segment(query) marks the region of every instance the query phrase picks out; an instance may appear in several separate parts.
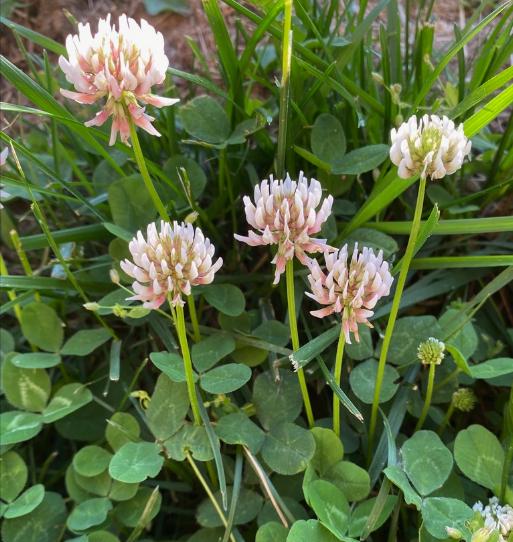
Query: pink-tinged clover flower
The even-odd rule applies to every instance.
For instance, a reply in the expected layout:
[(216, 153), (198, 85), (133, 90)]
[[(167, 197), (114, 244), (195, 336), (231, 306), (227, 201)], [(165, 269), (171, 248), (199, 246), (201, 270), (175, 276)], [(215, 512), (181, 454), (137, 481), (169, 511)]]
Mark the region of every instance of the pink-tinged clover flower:
[(78, 35), (67, 35), (66, 44), (68, 59), (60, 55), (59, 64), (69, 82), (74, 85), (76, 92), (60, 89), (63, 95), (82, 104), (92, 104), (101, 99), (107, 98), (103, 108), (94, 118), (86, 122), (86, 126), (102, 126), (109, 117), (113, 117), (110, 141), (110, 145), (115, 144), (118, 132), (123, 143), (127, 143), (130, 136), (129, 116), (135, 124), (154, 136), (161, 136), (152, 124), (154, 118), (145, 113), (145, 107), (139, 104), (150, 104), (157, 107), (170, 106), (179, 100), (157, 96), (151, 93), (151, 87), (164, 81), (169, 61), (165, 53), (163, 36), (143, 19), (139, 23), (123, 14), (119, 17), (118, 28), (110, 23), (110, 15), (99, 20), (97, 32), (93, 35), (89, 24), (78, 24)]
[(213, 263), (215, 248), (203, 234), (200, 228), (195, 228), (189, 223), (167, 222), (161, 221), (159, 232), (155, 223), (147, 225), (147, 240), (139, 230), (136, 236), (130, 241), (129, 246), (133, 261), (126, 259), (120, 264), (123, 271), (135, 280), (132, 285), (135, 295), (128, 299), (143, 301), (143, 306), (152, 309), (159, 308), (165, 301), (169, 293), (172, 306), (185, 304), (181, 295), (190, 295), (192, 286), (211, 283), (224, 260), (219, 258)]
[(391, 132), (391, 140), (390, 159), (398, 168), (398, 176), (406, 179), (418, 174), (433, 179), (440, 179), (460, 169), (466, 156), (470, 154), (471, 148), (471, 143), (464, 134), (463, 123), (456, 127), (453, 121), (444, 116), (441, 118), (435, 115), (425, 115), (418, 120), (416, 116), (412, 116), (397, 129), (393, 128)]
[(373, 309), (380, 298), (389, 294), (393, 279), (389, 269), (388, 262), (384, 261), (382, 250), (376, 256), (371, 248), (364, 247), (360, 253), (356, 242), (352, 257), (349, 261), (347, 244), (337, 251), (330, 254), (325, 254), (326, 271), (323, 271), (317, 260), (311, 259), (308, 266), (310, 270), (308, 278), (312, 292), (306, 292), (307, 295), (325, 307), (310, 313), (315, 316), (321, 318), (334, 313), (342, 313), (342, 324), (347, 344), (351, 343), (350, 333), (354, 334), (356, 341), (359, 342), (358, 326), (359, 322), (373, 328), (368, 319), (374, 314)]
[(248, 236), (235, 235), (236, 239), (251, 246), (266, 245), (278, 245), (278, 250), (272, 261), (276, 266), (274, 284), (278, 284), (281, 274), (285, 271), (286, 262), (296, 256), (304, 266), (310, 261), (306, 253), (325, 252), (335, 249), (327, 245), (325, 239), (317, 239), (312, 236), (320, 232), (322, 225), (330, 216), (333, 199), (331, 195), (323, 199), (321, 184), (316, 179), (307, 180), (301, 171), (298, 181), (292, 181), (287, 173), (285, 181), (271, 178), (262, 181), (254, 190), (254, 202), (246, 195), (243, 200), (247, 222), (255, 231), (249, 229)]

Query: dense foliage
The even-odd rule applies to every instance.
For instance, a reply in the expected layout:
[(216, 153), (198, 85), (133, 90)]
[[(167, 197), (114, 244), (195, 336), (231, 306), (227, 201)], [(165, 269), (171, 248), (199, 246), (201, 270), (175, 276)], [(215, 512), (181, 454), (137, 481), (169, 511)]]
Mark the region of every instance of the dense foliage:
[[(1, 104), (8, 125), (0, 135), (6, 163), (2, 166), (1, 361), (0, 467), (2, 539), (6, 542), (93, 542), (140, 541), (234, 542), (435, 541), (500, 542), (513, 540), (513, 196), (513, 67), (507, 64), (513, 53), (513, 2), (482, 1), (444, 49), (438, 47), (432, 19), (433, 2), (276, 0), (224, 1), (238, 17), (229, 28), (217, 0), (202, 0), (218, 54), (206, 59), (191, 39), (197, 69), (189, 73), (144, 59), (144, 73), (128, 62), (137, 90), (107, 102), (98, 82), (94, 103), (72, 103), (76, 87), (97, 68), (95, 62), (74, 64), (68, 47), (2, 16), (2, 30), (14, 33), (24, 59), (22, 67), (1, 56), (2, 77), (18, 92), (19, 101)], [(308, 253), (316, 236), (338, 249), (333, 266), (342, 286), (336, 293), (324, 276), (325, 255), (285, 254), (286, 244), (280, 234), (250, 246), (233, 238), (261, 220), (251, 209), (255, 186), (268, 177), (298, 179), (302, 173), (319, 180), (327, 206), (301, 246)], [(430, 148), (401, 146), (390, 154), (390, 132), (413, 115), (446, 116), (462, 129), (444, 127), (462, 158), (429, 155)], [(156, 249), (160, 218), (186, 223), (162, 230), (161, 249), (177, 271), (169, 283)], [(345, 276), (355, 244), (365, 256)], [(440, 144), (434, 132), (416, 134), (423, 145)], [(282, 213), (280, 220), (297, 225), (303, 218)], [(153, 89), (140, 90), (151, 68)], [(331, 307), (317, 318), (318, 301)], [(112, 121), (122, 141), (109, 136)], [(213, 248), (187, 223), (201, 229)], [(158, 47), (158, 35), (152, 33), (150, 47)], [(112, 119), (94, 117), (102, 108)], [(265, 210), (278, 212), (269, 198)], [(137, 42), (130, 52), (138, 63)], [(83, 126), (93, 116), (97, 126)]]

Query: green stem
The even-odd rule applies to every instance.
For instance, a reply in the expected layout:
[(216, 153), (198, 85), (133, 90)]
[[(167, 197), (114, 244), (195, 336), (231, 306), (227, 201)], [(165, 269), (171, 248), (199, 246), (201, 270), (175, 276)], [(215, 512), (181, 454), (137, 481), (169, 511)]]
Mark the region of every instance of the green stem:
[[(341, 374), (343, 357), (345, 342), (345, 335), (342, 325), (337, 346), (336, 356), (335, 360), (335, 364), (334, 377), (337, 384), (340, 388)], [(333, 393), (333, 429), (336, 434), (340, 437), (340, 403), (339, 399), (335, 393)]]
[(378, 414), (380, 396), (384, 375), (386, 362), (395, 323), (399, 309), (401, 299), (411, 262), (414, 254), (416, 241), (420, 227), (426, 184), (426, 180), (425, 176), (421, 176), (414, 215), (410, 234), (399, 276), (395, 292), (379, 359), (375, 390), (372, 407), (369, 431), (368, 452), (368, 460), (370, 463), (372, 456), (372, 452)]
[(285, 162), (287, 134), (288, 116), (290, 96), (290, 78), (293, 38), (293, 35), (291, 27), (292, 23), (292, 0), (284, 0), (283, 28), (282, 55), (282, 72), (280, 90), (279, 127), (276, 166), (276, 172), (279, 177), (284, 175), (285, 171)]
[[(219, 504), (212, 491), (195, 462), (190, 453), (186, 450), (186, 457), (194, 472), (196, 476), (200, 482), (208, 496), (213, 506), (222, 522), (225, 527), (228, 525), (227, 520)], [(230, 539), (232, 542), (236, 542), (233, 533), (230, 535)]]
[(183, 357), (188, 393), (193, 415), (195, 425), (201, 425), (201, 417), (199, 409), (199, 405), (194, 380), (192, 362), (187, 339), (186, 332), (184, 313), (183, 307), (178, 303), (175, 308), (176, 317), (175, 320), (175, 325)]
[(428, 381), (425, 399), (423, 407), (419, 418), (415, 428), (415, 432), (421, 429), (424, 423), (428, 413), (431, 403), (433, 391), (435, 375), (436, 365), (437, 364), (431, 363), (429, 367)]
[(195, 306), (194, 298), (191, 293), (191, 295), (187, 296), (187, 301), (189, 312), (190, 317), (193, 330), (193, 338), (196, 343), (200, 341), (201, 337), (198, 320), (197, 314)]
[(131, 116), (127, 114), (130, 130), (130, 134), (135, 158), (145, 185), (161, 218), (170, 223), (170, 219), (164, 206), (157, 192), (149, 174), (139, 141), (136, 128)]
[[(287, 298), (289, 322), (293, 351), (297, 351), (300, 347), (296, 316), (294, 286), (294, 279), (293, 260), (288, 260), (286, 264), (286, 280)], [(299, 368), (297, 372), (301, 392), (309, 426), (314, 427), (314, 419), (303, 369)]]
[(442, 436), (445, 429), (449, 423), (451, 419), (455, 409), (454, 403), (452, 400), (447, 411), (437, 431), (438, 436)]

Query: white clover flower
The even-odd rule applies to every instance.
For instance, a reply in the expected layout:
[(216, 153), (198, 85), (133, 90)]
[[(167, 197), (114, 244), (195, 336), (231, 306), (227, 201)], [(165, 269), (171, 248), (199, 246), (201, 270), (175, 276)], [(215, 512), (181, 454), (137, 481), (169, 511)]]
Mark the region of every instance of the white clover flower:
[(473, 506), (473, 510), (481, 515), (484, 521), (484, 528), (488, 529), (491, 532), (496, 531), (500, 534), (498, 542), (507, 542), (509, 537), (513, 532), (513, 508), (508, 505), (501, 506), (497, 497), (491, 497), (487, 506), (485, 506), (479, 501)]
[(322, 225), (330, 217), (333, 200), (331, 194), (323, 200), (321, 184), (316, 179), (307, 180), (301, 171), (298, 181), (292, 181), (288, 173), (285, 180), (273, 179), (272, 175), (254, 188), (254, 204), (247, 195), (243, 198), (247, 223), (257, 231), (249, 230), (248, 236), (235, 235), (236, 239), (251, 246), (266, 245), (278, 245), (277, 253), (272, 261), (276, 266), (274, 284), (278, 283), (287, 261), (297, 257), (305, 266), (309, 259), (306, 253), (325, 252), (335, 249), (326, 245), (326, 239), (314, 239), (312, 236), (320, 232)]
[(417, 352), (417, 355), (423, 364), (428, 365), (432, 364), (436, 365), (440, 365), (445, 356), (444, 352), (445, 350), (445, 343), (433, 337), (431, 337), (419, 344)]
[(463, 123), (456, 128), (454, 122), (445, 116), (441, 118), (435, 115), (424, 115), (419, 121), (416, 116), (412, 116), (397, 129), (393, 128), (391, 132), (391, 140), (390, 159), (398, 168), (399, 177), (407, 179), (417, 174), (434, 179), (440, 179), (460, 169), (466, 156), (470, 154), (472, 142), (465, 137)]
[(147, 241), (140, 230), (128, 245), (134, 262), (126, 259), (120, 264), (124, 272), (136, 280), (132, 286), (136, 295), (128, 299), (143, 301), (143, 307), (154, 309), (160, 307), (170, 293), (172, 305), (184, 304), (182, 295), (190, 295), (192, 286), (211, 283), (224, 260), (219, 258), (213, 263), (215, 248), (203, 234), (200, 228), (195, 228), (190, 224), (174, 222), (170, 223), (161, 221), (159, 233), (154, 222), (147, 226)]
[(105, 97), (107, 102), (91, 121), (86, 122), (86, 126), (102, 126), (109, 117), (113, 116), (110, 145), (115, 143), (119, 131), (122, 142), (127, 143), (130, 136), (128, 116), (130, 116), (135, 124), (153, 135), (161, 136), (152, 124), (153, 118), (145, 113), (145, 108), (139, 102), (159, 107), (172, 105), (179, 100), (151, 95), (151, 87), (164, 81), (169, 62), (164, 50), (164, 37), (143, 19), (139, 23), (123, 14), (119, 18), (117, 31), (115, 25), (110, 25), (110, 13), (106, 19), (99, 19), (98, 30), (93, 36), (89, 24), (78, 24), (78, 35), (67, 35), (66, 44), (68, 59), (60, 55), (59, 64), (69, 82), (73, 84), (77, 92), (60, 89), (63, 95), (82, 104), (92, 104)]
[(346, 342), (351, 344), (350, 333), (354, 333), (355, 338), (359, 343), (358, 323), (363, 323), (369, 327), (373, 327), (368, 320), (373, 314), (373, 309), (380, 298), (389, 294), (393, 279), (389, 269), (388, 262), (384, 261), (382, 250), (376, 256), (371, 248), (364, 247), (360, 253), (356, 242), (352, 257), (348, 262), (348, 244), (331, 254), (325, 254), (326, 274), (316, 260), (311, 259), (308, 265), (310, 272), (308, 279), (312, 292), (305, 293), (326, 308), (310, 312), (313, 316), (321, 318), (334, 313), (342, 313), (342, 325), (344, 330)]

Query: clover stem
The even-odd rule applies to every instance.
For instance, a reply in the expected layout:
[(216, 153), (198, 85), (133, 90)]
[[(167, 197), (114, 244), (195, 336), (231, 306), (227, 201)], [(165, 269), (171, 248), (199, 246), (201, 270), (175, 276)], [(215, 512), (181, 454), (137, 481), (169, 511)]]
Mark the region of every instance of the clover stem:
[[(220, 506), (207, 482), (196, 464), (189, 451), (185, 451), (185, 455), (195, 474), (198, 479), (203, 487), (209, 498), (220, 519), (225, 527), (228, 525), (227, 520)], [(232, 542), (236, 542), (234, 535), (230, 533), (230, 539)]]
[[(513, 436), (511, 433), (511, 424), (513, 421), (513, 389), (512, 387), (508, 403), (506, 407), (505, 420), (505, 432), (510, 443), (506, 445), (505, 453), (501, 477), (500, 500), (503, 504), (505, 501), (508, 486), (509, 474), (511, 470), (511, 466), (513, 462)], [(510, 428), (506, 427), (509, 423)]]
[(428, 413), (431, 403), (433, 391), (435, 375), (436, 364), (432, 363), (429, 366), (428, 382), (427, 386), (425, 399), (421, 414), (418, 420), (415, 428), (415, 432), (421, 429), (424, 423)]
[(181, 349), (184, 365), (187, 387), (195, 425), (201, 425), (201, 417), (199, 407), (198, 399), (195, 386), (192, 362), (187, 339), (186, 332), (184, 313), (183, 307), (177, 302), (175, 309), (176, 316), (175, 319), (175, 325)]
[(139, 141), (135, 125), (131, 116), (127, 113), (128, 122), (129, 122), (130, 133), (135, 159), (142, 177), (147, 190), (161, 218), (166, 221), (170, 222), (169, 216), (157, 192), (149, 174)]
[[(338, 341), (335, 362), (334, 377), (337, 384), (340, 388), (342, 365), (345, 342), (345, 336), (343, 326), (342, 324)], [(333, 430), (340, 438), (340, 402), (338, 396), (333, 392)]]
[(420, 225), (426, 185), (426, 177), (421, 175), (413, 220), (409, 238), (402, 265), (400, 271), (382, 346), (379, 361), (370, 420), (368, 446), (368, 463), (372, 458), (372, 453), (378, 414), (380, 395), (384, 376), (386, 361), (399, 308), (410, 265), (415, 251), (415, 247)]
[[(294, 274), (293, 259), (287, 261), (286, 266), (286, 282), (287, 296), (288, 312), (290, 329), (293, 351), (297, 351), (300, 347), (297, 325), (295, 302), (294, 283)], [(311, 405), (303, 369), (298, 367), (297, 373), (302, 396), (309, 426), (314, 427), (314, 419)]]
[(187, 300), (189, 312), (190, 317), (193, 331), (193, 338), (196, 343), (200, 341), (201, 337), (198, 320), (193, 294), (187, 296)]

